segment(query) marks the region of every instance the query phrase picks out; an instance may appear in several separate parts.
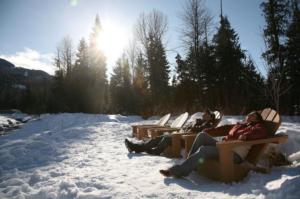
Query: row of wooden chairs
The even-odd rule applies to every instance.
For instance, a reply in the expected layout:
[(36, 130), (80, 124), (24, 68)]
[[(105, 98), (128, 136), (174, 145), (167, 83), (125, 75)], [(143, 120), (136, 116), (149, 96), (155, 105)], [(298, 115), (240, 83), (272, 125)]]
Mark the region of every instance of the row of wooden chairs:
[[(269, 133), (269, 137), (265, 139), (262, 139), (247, 141), (236, 140), (232, 141), (221, 141), (217, 142), (217, 147), (219, 150), (219, 160), (206, 160), (201, 164), (199, 164), (197, 171), (201, 174), (213, 179), (225, 182), (241, 181), (251, 169), (246, 165), (249, 163), (256, 165), (260, 157), (270, 143), (274, 143), (278, 144), (286, 142), (288, 138), (288, 136), (284, 134), (275, 134), (281, 123), (280, 115), (274, 110), (270, 108), (267, 108), (260, 111), (260, 113), (264, 121), (265, 126)], [(160, 135), (165, 132), (172, 132), (172, 145), (164, 152), (169, 155), (177, 158), (181, 156), (181, 151), (183, 148), (185, 159), (197, 135), (196, 133), (194, 134), (184, 135), (178, 132), (181, 127), (167, 126), (166, 124), (170, 117), (169, 113), (161, 119), (157, 125), (145, 126), (146, 125), (139, 126), (137, 125), (133, 126), (133, 135), (140, 139), (150, 139)], [(248, 154), (244, 162), (240, 164), (234, 164), (233, 159), (233, 148), (244, 145), (251, 145), (251, 149)], [(174, 120), (182, 125), (184, 124), (188, 117), (188, 113), (184, 113)], [(222, 120), (222, 115), (218, 112), (214, 112), (217, 119), (216, 126)], [(214, 137), (226, 136), (222, 134), (210, 134)], [(165, 123), (163, 125), (160, 123), (163, 118)]]

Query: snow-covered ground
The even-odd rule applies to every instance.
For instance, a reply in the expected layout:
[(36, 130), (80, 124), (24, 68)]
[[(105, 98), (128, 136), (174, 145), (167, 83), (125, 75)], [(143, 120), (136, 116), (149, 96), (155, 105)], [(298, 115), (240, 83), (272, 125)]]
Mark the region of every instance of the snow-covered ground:
[[(64, 114), (49, 114), (41, 115), (39, 120), (34, 121), (24, 124), (21, 129), (16, 130), (7, 135), (0, 137), (0, 198), (34, 198), (43, 199), (66, 198), (182, 198), (296, 198), (300, 198), (300, 164), (296, 161), (290, 166), (273, 168), (270, 174), (251, 173), (241, 183), (228, 184), (212, 181), (193, 172), (189, 177), (182, 179), (165, 178), (158, 173), (159, 169), (166, 168), (181, 160), (143, 154), (128, 154), (124, 144), (124, 139), (131, 134), (131, 123), (145, 122), (139, 117), (133, 116), (127, 117), (118, 115)], [(284, 118), (279, 131), (289, 134), (289, 141), (280, 148), (289, 155), (300, 151), (300, 127), (299, 118)], [(226, 116), (221, 123), (232, 123), (238, 121), (241, 117)]]

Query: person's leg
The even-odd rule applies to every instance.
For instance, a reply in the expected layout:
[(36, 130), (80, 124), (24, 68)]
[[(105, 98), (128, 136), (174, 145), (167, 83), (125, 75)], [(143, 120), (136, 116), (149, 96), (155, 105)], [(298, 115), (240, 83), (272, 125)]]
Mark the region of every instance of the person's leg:
[(131, 149), (133, 151), (138, 152), (136, 153), (144, 152), (156, 146), (157, 146), (157, 145), (163, 138), (164, 137), (160, 136), (153, 139), (150, 139), (149, 141), (137, 143), (130, 142), (130, 141), (126, 139), (125, 142), (127, 142), (127, 144)]
[(168, 169), (171, 175), (174, 176), (178, 177), (190, 175), (188, 174), (193, 171), (196, 167), (204, 162), (204, 160), (208, 158), (217, 159), (219, 158), (219, 152), (216, 146), (201, 146), (198, 150), (186, 159), (182, 164), (173, 166), (169, 169)]
[(162, 153), (167, 147), (171, 145), (172, 141), (172, 137), (169, 135), (164, 135), (160, 142), (154, 147), (147, 150), (146, 152), (150, 154), (158, 155)]
[(194, 153), (200, 148), (198, 147), (205, 146), (216, 146), (216, 142), (217, 142), (213, 137), (208, 134), (204, 132), (200, 132), (197, 136), (193, 143), (193, 144), (190, 151), (189, 152), (188, 157), (192, 155)]

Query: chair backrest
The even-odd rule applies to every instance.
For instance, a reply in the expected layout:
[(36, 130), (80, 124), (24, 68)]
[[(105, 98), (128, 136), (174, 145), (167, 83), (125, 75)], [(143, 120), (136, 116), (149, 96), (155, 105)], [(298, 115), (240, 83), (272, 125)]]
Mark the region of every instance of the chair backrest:
[[(266, 108), (258, 112), (261, 114), (263, 121), (264, 119), (264, 125), (267, 129), (270, 136), (273, 136), (278, 129), (281, 123), (281, 119), (278, 113), (274, 110), (270, 108)], [(262, 144), (252, 146), (246, 158), (248, 162), (255, 164), (258, 162), (259, 158), (264, 151), (265, 147), (267, 147), (268, 143), (264, 143)]]
[(188, 120), (186, 121), (184, 125), (187, 125), (193, 122), (194, 122), (199, 118), (201, 118), (202, 112), (197, 112), (193, 114), (194, 115), (189, 116)]
[(167, 123), (170, 118), (171, 114), (170, 113), (165, 115), (158, 121), (157, 125), (159, 126), (163, 126)]
[(214, 111), (213, 113), (215, 116), (214, 127), (216, 127), (220, 122), (222, 120), (223, 114), (222, 114), (218, 111)]
[(219, 111), (214, 111), (213, 114), (215, 115), (215, 119), (218, 120), (222, 119), (222, 115), (223, 116)]
[(186, 112), (182, 114), (175, 119), (170, 126), (172, 128), (181, 128), (184, 124), (188, 118), (188, 115), (190, 115)]
[(281, 124), (281, 119), (279, 114), (274, 110), (270, 108), (266, 108), (261, 111), (260, 112), (261, 115), (263, 120), (264, 120), (264, 124), (267, 129), (270, 136), (273, 136), (278, 129)]

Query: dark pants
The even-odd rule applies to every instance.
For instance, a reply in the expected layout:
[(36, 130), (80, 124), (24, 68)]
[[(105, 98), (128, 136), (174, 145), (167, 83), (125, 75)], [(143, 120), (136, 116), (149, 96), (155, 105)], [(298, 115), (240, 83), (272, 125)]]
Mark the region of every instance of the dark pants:
[(136, 152), (146, 152), (151, 154), (155, 154), (159, 155), (160, 154), (169, 146), (171, 146), (172, 142), (172, 138), (171, 135), (161, 135), (163, 136), (159, 136), (146, 142), (138, 143), (132, 143)]
[[(219, 152), (217, 146), (216, 148), (216, 143), (217, 141), (212, 137), (206, 133), (200, 132), (196, 138), (188, 155), (188, 157), (182, 164), (173, 166), (169, 169), (172, 175), (179, 177), (183, 176), (187, 176), (191, 172), (200, 164), (203, 163), (204, 160), (208, 158), (213, 159), (218, 159), (219, 157)], [(234, 152), (234, 162), (236, 163), (240, 163), (242, 162), (242, 158)]]

